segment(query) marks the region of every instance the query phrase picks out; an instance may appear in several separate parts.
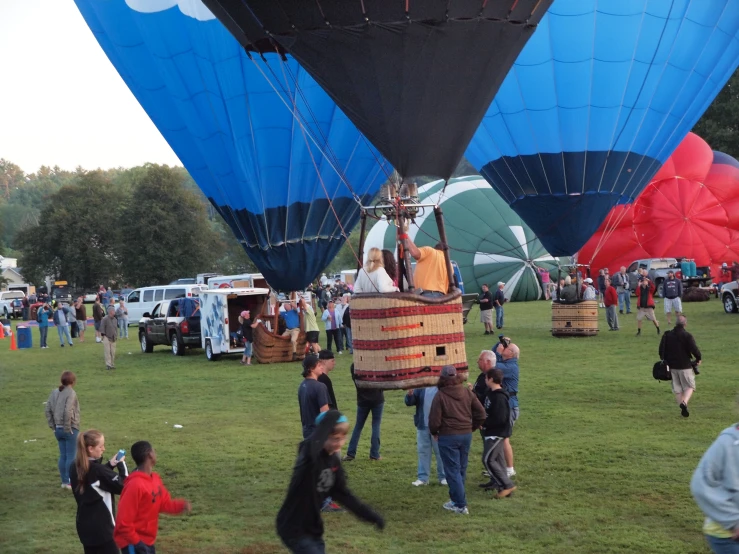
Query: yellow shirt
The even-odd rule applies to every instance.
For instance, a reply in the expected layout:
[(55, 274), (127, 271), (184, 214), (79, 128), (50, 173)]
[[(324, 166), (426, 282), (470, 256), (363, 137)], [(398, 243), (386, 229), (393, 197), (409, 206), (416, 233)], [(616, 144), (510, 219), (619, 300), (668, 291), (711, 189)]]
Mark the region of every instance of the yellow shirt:
[(444, 252), (435, 249), (431, 247), (424, 246), (419, 248), (421, 254), (420, 258), (417, 262), (414, 278), (414, 283), (417, 288), (430, 291), (439, 291), (446, 294), (449, 288), (449, 283)]

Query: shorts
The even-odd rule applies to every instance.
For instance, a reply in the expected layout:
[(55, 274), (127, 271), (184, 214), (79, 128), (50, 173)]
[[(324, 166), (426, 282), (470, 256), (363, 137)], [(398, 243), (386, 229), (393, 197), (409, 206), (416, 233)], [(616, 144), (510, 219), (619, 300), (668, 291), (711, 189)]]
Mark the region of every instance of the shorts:
[(87, 325), (87, 322), (83, 320), (77, 320), (78, 329), (84, 331)]
[(515, 424), (516, 420), (519, 418), (520, 412), (519, 407), (511, 407), (510, 412), (510, 419), (511, 429)]
[(101, 321), (94, 320), (94, 325), (95, 331), (100, 331)]
[(308, 331), (310, 332), (306, 332), (306, 341), (313, 344), (317, 344), (319, 340), (319, 331)]
[(670, 313), (673, 311), (676, 313), (682, 313), (682, 309), (681, 298), (677, 297), (673, 299), (664, 298), (664, 310), (665, 314)]
[(691, 368), (689, 369), (685, 369), (679, 370), (671, 369), (672, 383), (672, 389), (675, 394), (680, 394), (689, 389), (696, 390), (694, 370)]
[(639, 321), (643, 320), (645, 318), (650, 321), (655, 322), (656, 320), (654, 313), (654, 308), (639, 308), (636, 316), (636, 320)]
[(493, 310), (491, 309), (487, 309), (489, 310), (481, 310), (480, 313), (480, 322), (486, 324), (492, 324), (493, 322), (492, 314)]
[(253, 347), (253, 343), (248, 341), (245, 342), (245, 343), (243, 355), (247, 357), (252, 357)]

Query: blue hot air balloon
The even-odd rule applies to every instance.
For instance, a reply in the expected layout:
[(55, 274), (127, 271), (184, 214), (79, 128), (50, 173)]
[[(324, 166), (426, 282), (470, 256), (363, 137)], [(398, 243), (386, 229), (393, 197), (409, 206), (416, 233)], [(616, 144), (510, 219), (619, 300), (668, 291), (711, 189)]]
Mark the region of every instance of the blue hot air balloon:
[(551, 255), (572, 255), (589, 239), (614, 205), (633, 201), (711, 103), (739, 64), (739, 0), (555, 0), (508, 74), (468, 148), (466, 156), (492, 186), (531, 227)]
[(315, 81), (293, 60), (275, 52), (250, 56), (199, 0), (76, 0), (77, 6), (107, 56), (209, 200), (221, 214), (269, 283), (278, 290), (302, 289), (330, 262), (345, 240), (343, 229), (349, 232), (359, 219), (359, 202), (368, 203), (392, 169)]

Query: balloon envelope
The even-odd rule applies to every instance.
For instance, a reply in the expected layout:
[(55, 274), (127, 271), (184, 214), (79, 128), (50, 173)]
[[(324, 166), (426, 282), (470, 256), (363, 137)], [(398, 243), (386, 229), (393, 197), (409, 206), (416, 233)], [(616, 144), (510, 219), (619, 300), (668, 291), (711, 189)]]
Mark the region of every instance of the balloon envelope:
[(614, 205), (633, 201), (703, 113), (737, 67), (739, 60), (739, 0), (714, 0), (695, 2), (684, 0), (556, 0), (508, 74), (466, 152), (469, 160), (533, 230), (552, 255), (568, 255), (577, 251), (590, 238)]
[[(419, 188), (419, 196), (422, 202), (438, 204), (443, 209), (446, 231), (452, 260), (458, 263), (467, 293), (481, 293), (481, 285), (487, 283), (494, 292), (498, 281), (505, 282), (504, 292), (507, 298), (515, 301), (536, 300), (542, 297), (542, 290), (537, 271), (538, 266), (548, 270), (557, 267), (557, 261), (546, 252), (531, 230), (520, 218), (480, 176), (472, 176), (451, 179), (444, 191), (444, 181), (436, 181)], [(432, 210), (426, 210), (416, 218), (416, 225), (411, 225), (408, 234), (418, 246), (434, 246), (440, 239)], [(385, 248), (395, 252), (396, 228), (382, 219), (372, 227), (366, 239), (365, 252), (372, 247)]]
[(282, 61), (278, 53), (250, 58), (241, 46), (199, 0), (76, 0), (77, 6), (111, 62), (185, 166), (199, 187), (221, 214), (269, 283), (278, 290), (302, 289), (327, 265), (344, 242), (341, 227), (349, 231), (359, 218), (359, 207), (344, 180), (348, 182), (360, 201), (369, 202), (386, 178), (387, 164), (315, 81), (293, 60)]
[(204, 0), (246, 48), (262, 52), (286, 51), (293, 55), (324, 88), (357, 126), (403, 176), (430, 175), (447, 178), (451, 175), (504, 77), (553, 0), (523, 0), (463, 1), (433, 0), (405, 2), (398, 0)]

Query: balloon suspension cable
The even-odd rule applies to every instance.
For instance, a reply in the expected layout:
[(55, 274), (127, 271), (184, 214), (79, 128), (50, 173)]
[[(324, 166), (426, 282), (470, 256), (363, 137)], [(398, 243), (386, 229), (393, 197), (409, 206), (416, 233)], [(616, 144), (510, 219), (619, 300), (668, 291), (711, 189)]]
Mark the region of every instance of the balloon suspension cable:
[[(594, 260), (618, 227), (625, 217), (629, 209), (625, 207), (617, 217), (615, 222), (611, 223), (613, 215), (612, 209), (609, 213), (606, 223), (606, 227), (599, 240), (588, 263), (588, 265), (592, 264)], [(634, 211), (635, 204), (631, 204), (631, 210)]]

